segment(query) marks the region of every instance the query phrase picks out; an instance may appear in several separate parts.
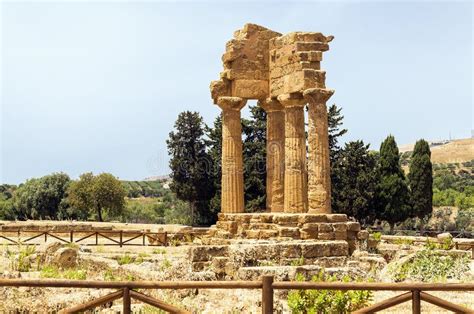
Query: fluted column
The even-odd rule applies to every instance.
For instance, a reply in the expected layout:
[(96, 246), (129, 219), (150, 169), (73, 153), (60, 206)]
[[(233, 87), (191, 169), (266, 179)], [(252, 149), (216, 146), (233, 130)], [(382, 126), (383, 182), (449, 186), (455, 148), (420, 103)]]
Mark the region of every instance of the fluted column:
[(283, 106), (275, 99), (269, 99), (264, 100), (259, 100), (259, 104), (266, 112), (267, 116), (266, 139), (267, 137), (266, 148), (266, 203), (267, 211), (272, 212), (284, 212), (284, 156), (285, 130), (284, 126), (285, 120), (285, 115)]
[(306, 157), (305, 129), (304, 126), (304, 108), (306, 101), (300, 94), (285, 94), (278, 96), (278, 99), (283, 106), (285, 111), (285, 163), (284, 186), (284, 211), (291, 213), (303, 213), (307, 211), (307, 180)]
[(327, 107), (326, 103), (335, 91), (332, 90), (315, 88), (305, 90), (303, 94), (308, 103), (308, 212), (313, 213), (331, 213), (331, 189), (330, 166)]
[(246, 103), (246, 100), (238, 97), (219, 97), (217, 101), (218, 106), (223, 110), (222, 115), (222, 170), (221, 193), (221, 212), (226, 213), (243, 213), (244, 209), (243, 165), (242, 146), (241, 121), (241, 115), (240, 111)]

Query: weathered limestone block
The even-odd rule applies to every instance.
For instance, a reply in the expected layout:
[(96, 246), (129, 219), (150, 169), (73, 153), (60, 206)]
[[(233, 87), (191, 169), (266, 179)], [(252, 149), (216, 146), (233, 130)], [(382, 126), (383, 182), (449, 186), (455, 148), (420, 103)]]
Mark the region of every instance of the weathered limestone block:
[(226, 270), (226, 266), (229, 260), (229, 258), (227, 257), (213, 257), (211, 263), (211, 267), (214, 272), (219, 275), (224, 274), (225, 274)]
[(266, 183), (266, 193), (267, 211), (272, 212), (284, 212), (284, 155), (285, 133), (284, 123), (285, 119), (284, 107), (276, 100), (266, 98), (266, 100), (260, 100), (259, 105), (267, 112), (267, 129), (266, 127), (267, 136), (266, 153), (267, 151), (266, 168), (267, 172)]
[(278, 233), (279, 237), (289, 237), (295, 239), (299, 239), (300, 237), (300, 232), (299, 228), (293, 227), (279, 227), (278, 229)]
[(347, 224), (347, 230), (353, 232), (357, 232), (361, 230), (360, 224), (357, 222), (349, 222), (345, 223)]
[(305, 213), (307, 210), (307, 184), (306, 153), (306, 142), (304, 126), (304, 109), (305, 101), (301, 96), (289, 95), (280, 95), (278, 99), (285, 109), (285, 165), (284, 188), (284, 208), (285, 212), (296, 213)]
[(192, 268), (192, 271), (196, 272), (200, 272), (205, 270), (211, 266), (211, 262), (210, 261), (206, 261), (204, 262), (194, 262), (191, 264)]
[(366, 230), (362, 230), (357, 233), (357, 238), (360, 240), (367, 240), (369, 237), (369, 232)]
[(334, 230), (334, 224), (328, 223), (320, 223), (318, 227), (319, 228), (319, 232), (323, 233), (328, 232), (333, 232)]
[(326, 89), (312, 88), (304, 91), (303, 94), (308, 103), (308, 174), (309, 178), (308, 183), (308, 205), (310, 213), (331, 213), (331, 191), (330, 170), (329, 147), (328, 120), (326, 103), (335, 91)]
[(226, 246), (193, 246), (195, 247), (191, 247), (189, 252), (191, 261), (194, 262), (210, 261), (212, 257), (222, 256), (226, 256), (228, 252), (228, 247)]
[(249, 230), (277, 230), (278, 226), (272, 223), (250, 223), (248, 227)]
[[(306, 223), (302, 225), (302, 230), (307, 231), (313, 231), (318, 232), (319, 230), (319, 223)], [(328, 229), (324, 226), (323, 227), (323, 229), (327, 230)], [(326, 225), (324, 224), (322, 225)], [(330, 229), (329, 231), (331, 231)]]
[(349, 254), (349, 247), (347, 242), (345, 241), (332, 241), (334, 242), (330, 242), (330, 256), (348, 256)]
[(244, 212), (243, 177), (242, 142), (241, 128), (240, 111), (242, 107), (246, 104), (246, 100), (236, 97), (220, 97), (217, 101), (219, 107), (223, 110), (222, 129), (222, 167), (221, 198), (221, 211), (228, 213), (240, 213)]
[(287, 214), (277, 214), (273, 216), (273, 223), (275, 224), (287, 226), (297, 226), (299, 217), (297, 216), (299, 215)]
[(318, 231), (310, 230), (304, 230), (304, 229), (300, 231), (300, 235), (301, 239), (305, 240), (310, 239), (318, 239)]
[(325, 240), (335, 240), (335, 232), (331, 231), (333, 232), (319, 232), (318, 235), (318, 239)]
[(329, 256), (331, 251), (331, 246), (330, 248), (329, 242), (320, 242), (316, 243), (303, 243), (301, 246), (301, 255), (305, 258), (314, 258), (326, 256)]
[(235, 234), (237, 231), (237, 223), (234, 221), (217, 221), (216, 226), (217, 228), (222, 229), (233, 234)]
[(264, 80), (252, 80), (248, 79), (246, 80), (236, 80), (231, 82), (232, 95), (238, 95), (239, 97), (253, 99), (259, 99), (264, 98), (268, 96), (268, 81)]
[(215, 104), (217, 104), (217, 99), (220, 97), (226, 96), (230, 96), (231, 94), (231, 86), (230, 81), (223, 79), (216, 81), (212, 81), (210, 85), (211, 95), (212, 99), (213, 99)]
[(328, 222), (332, 223), (341, 222), (347, 222), (347, 215), (343, 214), (330, 214), (326, 215)]
[(324, 223), (328, 221), (327, 219), (327, 215), (323, 214), (305, 214), (303, 215), (299, 215), (298, 219), (299, 223), (303, 224), (308, 223)]
[(302, 256), (302, 246), (296, 243), (283, 243), (281, 244), (280, 245), (280, 253), (281, 257), (288, 258), (298, 258)]

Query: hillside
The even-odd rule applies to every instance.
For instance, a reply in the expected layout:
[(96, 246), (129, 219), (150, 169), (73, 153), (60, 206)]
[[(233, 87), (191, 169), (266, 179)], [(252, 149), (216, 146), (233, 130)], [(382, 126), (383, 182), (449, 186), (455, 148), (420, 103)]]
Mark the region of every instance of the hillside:
[[(430, 146), (432, 154), (432, 162), (436, 164), (441, 163), (446, 164), (450, 163), (454, 164), (465, 163), (474, 160), (474, 138), (470, 138), (466, 139), (462, 139), (449, 141), (435, 142), (430, 142)], [(410, 144), (406, 145), (399, 146), (400, 153), (408, 153), (412, 151), (414, 147), (414, 144)]]

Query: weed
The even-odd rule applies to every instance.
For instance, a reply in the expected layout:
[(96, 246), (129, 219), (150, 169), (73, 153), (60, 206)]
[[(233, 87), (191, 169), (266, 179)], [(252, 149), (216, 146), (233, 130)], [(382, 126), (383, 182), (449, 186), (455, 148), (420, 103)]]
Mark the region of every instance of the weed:
[(375, 232), (371, 234), (373, 235), (372, 236), (375, 241), (380, 242), (381, 240), (381, 236), (382, 236), (381, 232)]
[(305, 263), (304, 257), (302, 255), (301, 257), (297, 259), (292, 261), (290, 264), (292, 266), (303, 266)]
[(134, 258), (127, 253), (124, 255), (120, 256), (117, 260), (118, 264), (121, 265), (130, 264), (134, 262), (135, 260), (135, 258)]
[(154, 254), (166, 254), (166, 250), (165, 249), (161, 249), (157, 248), (158, 249), (155, 249), (151, 252)]
[[(348, 313), (367, 306), (369, 302), (373, 297), (373, 292), (368, 290), (350, 291), (324, 290), (293, 290), (288, 293), (288, 299), (287, 301), (292, 313)], [(330, 282), (339, 281), (335, 276), (325, 276), (323, 270), (317, 275), (313, 276), (312, 281), (318, 282), (325, 281)], [(296, 281), (305, 281), (305, 277), (301, 274), (296, 274)], [(350, 282), (350, 277), (344, 276), (341, 281), (346, 282)]]

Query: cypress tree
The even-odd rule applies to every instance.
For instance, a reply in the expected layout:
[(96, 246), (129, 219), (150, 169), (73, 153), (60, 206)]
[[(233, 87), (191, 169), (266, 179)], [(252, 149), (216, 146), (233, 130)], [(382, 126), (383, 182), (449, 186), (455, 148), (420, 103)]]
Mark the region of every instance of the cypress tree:
[(432, 212), (433, 186), (433, 179), (431, 157), (431, 153), (428, 142), (422, 139), (416, 142), (412, 156), (408, 176), (410, 188), (410, 198), (412, 209), (412, 217), (417, 217), (421, 219)]
[(403, 221), (408, 218), (410, 213), (409, 200), (409, 192), (403, 171), (400, 165), (399, 151), (394, 137), (390, 134), (382, 143), (380, 148), (379, 169), (380, 181), (377, 188), (377, 203), (378, 209), (377, 218), (382, 219), (388, 222), (390, 226), (390, 230), (393, 231), (394, 225), (399, 222)]
[(176, 195), (178, 199), (189, 202), (193, 224), (208, 224), (212, 219), (212, 215), (209, 211), (208, 204), (212, 194), (212, 185), (209, 184), (211, 175), (210, 164), (210, 158), (206, 150), (206, 144), (204, 138), (204, 124), (201, 116), (196, 112), (185, 111), (180, 113), (175, 123), (175, 130), (169, 133), (169, 139), (167, 140), (168, 152), (171, 157), (170, 161), (171, 175), (172, 182), (169, 187)]

